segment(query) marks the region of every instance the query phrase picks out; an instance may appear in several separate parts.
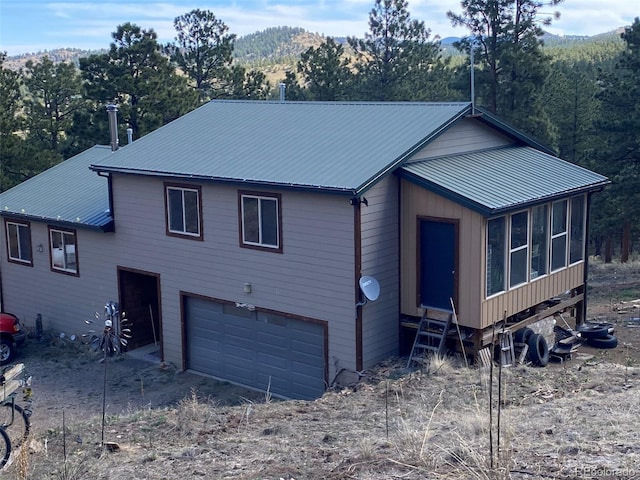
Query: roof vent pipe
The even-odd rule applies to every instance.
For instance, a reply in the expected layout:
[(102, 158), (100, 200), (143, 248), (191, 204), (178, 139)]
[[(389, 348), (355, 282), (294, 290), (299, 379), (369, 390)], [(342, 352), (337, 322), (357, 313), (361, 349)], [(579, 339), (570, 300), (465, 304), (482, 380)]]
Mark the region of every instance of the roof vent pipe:
[(131, 128), (127, 128), (126, 130), (127, 136), (127, 140), (128, 144), (131, 144), (133, 141), (133, 129)]
[(471, 43), (470, 50), (470, 91), (471, 111), (471, 115), (475, 115), (475, 78), (474, 71), (475, 67), (474, 62), (474, 55), (475, 41)]
[(280, 93), (280, 101), (283, 102), (285, 101), (285, 94), (286, 84), (283, 82), (282, 81), (279, 85)]
[(111, 150), (116, 151), (119, 147), (119, 143), (117, 129), (117, 106), (113, 104), (109, 104), (107, 107), (109, 125)]

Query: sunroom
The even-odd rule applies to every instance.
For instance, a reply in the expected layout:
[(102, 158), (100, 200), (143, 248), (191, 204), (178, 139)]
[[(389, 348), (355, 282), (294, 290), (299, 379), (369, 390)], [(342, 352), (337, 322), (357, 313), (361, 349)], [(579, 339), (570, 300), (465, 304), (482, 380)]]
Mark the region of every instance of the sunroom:
[(476, 351), (490, 342), (494, 325), (518, 328), (558, 312), (569, 310), (579, 323), (584, 318), (589, 206), (592, 193), (601, 190), (608, 181), (605, 177), (530, 147), (516, 146), (437, 158), (406, 164), (401, 168), (402, 236), (401, 269), (401, 324), (408, 339), (413, 335), (411, 327), (427, 309), (454, 310), (465, 337)]

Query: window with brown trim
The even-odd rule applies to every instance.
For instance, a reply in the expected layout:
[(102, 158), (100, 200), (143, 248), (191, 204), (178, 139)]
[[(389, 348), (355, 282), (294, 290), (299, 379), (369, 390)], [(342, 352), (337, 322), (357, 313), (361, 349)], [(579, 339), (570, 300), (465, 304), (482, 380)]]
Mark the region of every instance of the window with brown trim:
[(282, 252), (281, 225), (281, 198), (279, 194), (269, 194), (254, 192), (239, 192), (240, 228), (240, 235), (241, 247), (254, 248)]
[(202, 220), (201, 191), (200, 187), (187, 186), (183, 185), (165, 184), (166, 231), (168, 235), (181, 236), (197, 239), (202, 239)]
[(33, 264), (30, 223), (5, 219), (5, 223), (7, 243), (7, 255), (8, 261), (21, 264), (32, 266)]
[(49, 227), (50, 251), (51, 267), (52, 271), (56, 271), (73, 275), (79, 275), (78, 264), (77, 247), (76, 232), (72, 230), (65, 230)]

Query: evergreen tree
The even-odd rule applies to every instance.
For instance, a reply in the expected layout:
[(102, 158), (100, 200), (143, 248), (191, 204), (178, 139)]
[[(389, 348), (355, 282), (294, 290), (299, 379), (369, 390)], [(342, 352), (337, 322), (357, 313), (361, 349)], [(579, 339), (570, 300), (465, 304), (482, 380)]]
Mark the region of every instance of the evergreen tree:
[(329, 36), (318, 48), (311, 47), (301, 54), (301, 58), (297, 65), (297, 71), (301, 74), (306, 91), (305, 95), (309, 100), (324, 101), (348, 100), (353, 90), (354, 77), (350, 67), (349, 60), (345, 55), (343, 46)]
[(237, 99), (245, 99), (264, 100), (268, 98), (270, 91), (270, 85), (266, 78), (266, 76), (262, 71), (252, 70), (247, 71), (243, 66), (234, 66), (231, 70), (229, 75), (230, 81), (227, 89), (219, 95), (222, 98)]
[(176, 43), (167, 46), (171, 59), (190, 79), (198, 93), (201, 102), (217, 97), (219, 93), (214, 92), (228, 88), (229, 74), (236, 35), (227, 33), (229, 28), (210, 11), (195, 9), (184, 15), (175, 18), (174, 25), (177, 32)]
[(30, 60), (26, 64), (24, 82), (29, 94), (24, 102), (29, 140), (33, 141), (38, 149), (49, 150), (58, 153), (63, 157), (69, 157), (68, 133), (71, 129), (75, 112), (87, 107), (81, 96), (82, 90), (81, 79), (79, 73), (73, 64), (63, 62), (54, 64), (49, 57), (45, 55), (38, 64)]
[(285, 92), (285, 99), (292, 101), (303, 101), (308, 100), (307, 96), (307, 92), (305, 88), (301, 85), (295, 72), (293, 71), (286, 71), (285, 74), (285, 79), (280, 82), (284, 84)]
[[(80, 66), (85, 84), (87, 97), (94, 102), (94, 124), (105, 124), (108, 120), (103, 108), (110, 103), (118, 104), (119, 115), (133, 131), (134, 138), (141, 136), (186, 113), (197, 106), (197, 94), (188, 87), (186, 77), (178, 75), (162, 52), (157, 40), (157, 35), (152, 29), (145, 30), (131, 23), (126, 23), (117, 27), (108, 53), (93, 55), (87, 58), (80, 59)], [(104, 144), (104, 138), (95, 139)], [(104, 131), (104, 128), (98, 128), (93, 131)]]
[(599, 97), (602, 102), (602, 114), (597, 126), (604, 134), (600, 152), (601, 156), (597, 165), (598, 170), (609, 177), (612, 183), (601, 200), (606, 218), (602, 220), (609, 226), (609, 233), (621, 236), (621, 261), (625, 261), (629, 258), (632, 234), (637, 231), (636, 220), (640, 214), (640, 19), (636, 18), (633, 24), (620, 35), (627, 45), (619, 57), (614, 73), (602, 73), (600, 80), (601, 90)]
[(7, 54), (0, 51), (0, 192), (6, 190), (18, 182), (15, 175), (18, 169), (22, 139), (19, 135), (23, 128), (22, 118), (18, 115), (21, 107), (20, 78), (19, 73), (8, 69), (3, 66)]
[(429, 89), (428, 79), (434, 76), (434, 68), (441, 60), (439, 42), (429, 40), (430, 32), (421, 21), (410, 19), (407, 0), (377, 0), (369, 15), (369, 24), (370, 32), (366, 34), (364, 39), (349, 37), (348, 42), (355, 53), (355, 67), (359, 85), (358, 100), (397, 101), (416, 99), (416, 88)]
[(563, 0), (549, 0), (545, 2), (534, 0), (462, 0), (463, 14), (457, 14), (450, 11), (446, 14), (455, 26), (466, 26), (472, 34), (457, 45), (460, 49), (468, 52), (473, 45), (476, 60), (480, 68), (476, 75), (476, 90), (480, 101), (488, 110), (544, 141), (551, 144), (554, 140), (553, 130), (543, 108), (540, 92), (549, 71), (549, 60), (542, 51), (542, 25), (551, 24), (551, 17), (541, 18), (540, 8), (558, 5)]

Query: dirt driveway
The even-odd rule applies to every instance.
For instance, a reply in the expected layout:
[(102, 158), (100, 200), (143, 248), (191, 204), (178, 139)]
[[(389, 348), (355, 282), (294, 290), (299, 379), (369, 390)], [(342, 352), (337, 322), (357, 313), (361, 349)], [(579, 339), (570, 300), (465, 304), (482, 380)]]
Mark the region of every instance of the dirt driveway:
[(27, 373), (33, 377), (33, 414), (32, 419), (33, 431), (37, 435), (51, 429), (61, 429), (64, 420), (66, 425), (88, 421), (91, 417), (102, 416), (103, 394), (106, 385), (106, 414), (112, 416), (150, 408), (170, 406), (191, 395), (195, 391), (198, 397), (204, 401), (209, 400), (219, 405), (232, 405), (247, 401), (259, 402), (264, 400), (264, 394), (191, 373), (178, 371), (175, 366), (161, 364), (159, 358), (149, 355), (140, 356), (130, 352), (101, 364), (99, 354), (78, 343), (49, 338), (40, 341), (30, 338), (24, 347), (20, 349), (15, 361), (24, 363)]

